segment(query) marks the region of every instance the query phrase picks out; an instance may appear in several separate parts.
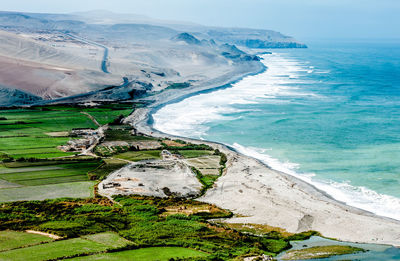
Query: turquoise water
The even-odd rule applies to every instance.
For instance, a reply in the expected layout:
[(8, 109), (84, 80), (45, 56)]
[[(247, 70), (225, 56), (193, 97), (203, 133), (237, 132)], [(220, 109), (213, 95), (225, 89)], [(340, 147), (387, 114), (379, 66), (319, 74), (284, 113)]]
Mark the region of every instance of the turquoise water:
[(188, 98), (178, 103), (165, 106), (154, 115), (155, 128), (168, 133), (216, 141), (230, 145), (241, 152), (259, 159), (274, 168), (298, 177), (317, 186), (337, 199), (357, 207), (400, 220), (400, 45), (396, 43), (334, 43), (310, 43), (308, 49), (272, 50), (273, 54), (263, 56), (263, 62), (269, 69), (261, 74), (247, 77), (230, 88)]
[[(295, 250), (318, 246), (341, 245), (347, 245), (361, 248), (368, 251), (354, 254), (346, 255), (334, 256), (329, 258), (315, 259), (311, 259), (317, 261), (336, 261), (345, 260), (380, 261), (391, 261), (400, 260), (400, 249), (394, 247), (382, 245), (370, 244), (361, 244), (345, 242), (335, 241), (315, 236), (307, 240), (303, 241), (291, 241), (292, 248), (289, 250)], [(277, 260), (281, 260), (284, 254), (283, 253), (277, 256)]]

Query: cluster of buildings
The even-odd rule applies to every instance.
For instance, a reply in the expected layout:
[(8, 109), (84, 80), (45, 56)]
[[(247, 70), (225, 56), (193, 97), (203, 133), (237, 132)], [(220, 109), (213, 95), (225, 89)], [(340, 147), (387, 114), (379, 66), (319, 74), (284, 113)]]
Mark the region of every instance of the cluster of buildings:
[(72, 139), (68, 141), (66, 145), (63, 145), (58, 147), (61, 151), (68, 152), (75, 152), (73, 151), (81, 152), (88, 149), (89, 148), (93, 145), (101, 138), (99, 133), (97, 130), (89, 129), (73, 129), (70, 133), (71, 138), (72, 137), (81, 137), (78, 139)]

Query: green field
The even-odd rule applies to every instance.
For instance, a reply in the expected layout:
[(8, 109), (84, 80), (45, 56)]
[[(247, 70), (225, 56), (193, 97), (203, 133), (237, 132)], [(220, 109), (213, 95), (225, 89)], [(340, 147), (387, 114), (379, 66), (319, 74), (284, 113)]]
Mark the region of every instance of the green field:
[[(28, 168), (22, 168), (20, 173), (17, 169), (11, 169), (13, 173), (6, 173), (10, 171), (10, 169), (0, 170), (0, 179), (17, 184), (27, 186), (34, 186), (52, 184), (66, 183), (84, 181), (89, 181), (87, 174), (89, 171), (93, 170), (100, 165), (100, 162), (79, 162), (81, 163), (67, 164), (60, 164), (52, 168), (58, 168), (56, 169), (46, 168), (39, 166)], [(3, 175), (2, 172), (7, 172)]]
[(111, 249), (122, 248), (133, 244), (133, 243), (121, 237), (116, 232), (107, 232), (83, 236), (79, 238), (69, 239), (54, 242), (54, 240), (46, 236), (17, 231), (0, 231), (0, 260), (42, 260), (55, 259), (83, 254), (95, 254), (87, 256), (71, 259), (76, 260), (168, 260), (171, 258), (203, 257), (208, 255), (207, 253), (180, 247), (158, 247), (130, 250), (112, 253), (106, 253), (96, 254)]
[(54, 241), (46, 236), (31, 234), (23, 232), (11, 231), (0, 231), (0, 260), (44, 260), (55, 259), (83, 254), (97, 253), (111, 249), (124, 247), (132, 244), (133, 243), (121, 237), (116, 233), (112, 232), (108, 232), (90, 235), (77, 238), (69, 239), (58, 241)]
[(162, 157), (160, 156), (161, 150), (144, 150), (142, 151), (131, 151), (115, 155), (116, 158), (125, 159), (125, 160), (134, 161), (138, 161), (152, 159), (159, 159)]
[(94, 170), (89, 172), (88, 175), (90, 180), (103, 180), (108, 174), (121, 168), (128, 164), (127, 162), (123, 160), (110, 158), (111, 159), (103, 159), (104, 163), (100, 166)]
[(83, 197), (85, 198), (93, 196), (93, 186), (96, 183), (90, 180), (88, 173), (98, 168), (103, 163), (99, 160), (86, 160), (82, 161), (77, 160), (26, 162), (12, 162), (1, 165), (0, 172), (0, 202), (16, 201), (23, 200), (41, 200), (62, 197)]
[(29, 157), (41, 158), (67, 156), (74, 153), (66, 153), (58, 151), (56, 147), (64, 144), (71, 138), (65, 137), (52, 137), (46, 134), (49, 132), (70, 131), (74, 128), (97, 128), (91, 119), (79, 112), (69, 111), (48, 111), (21, 109), (20, 110), (0, 111), (1, 114), (9, 120), (1, 122), (0, 129), (0, 144), (1, 152), (5, 153), (14, 158)]
[(131, 126), (127, 125), (119, 125), (115, 126), (109, 126), (109, 128), (105, 133), (105, 141), (143, 141), (152, 140), (156, 140), (158, 139), (150, 137), (144, 136), (135, 136), (131, 134), (132, 128)]
[(35, 186), (31, 186), (12, 188), (8, 188), (0, 189), (0, 202), (20, 201), (25, 200), (40, 200), (60, 198), (66, 197), (75, 198), (86, 198), (94, 196), (93, 187), (96, 183), (95, 181), (85, 181), (81, 182), (77, 182), (56, 184)]
[(17, 231), (0, 231), (0, 252), (13, 249), (22, 247), (35, 245), (47, 242), (53, 241), (54, 240), (46, 236)]
[[(41, 200), (49, 198), (66, 197), (93, 197), (93, 185), (97, 175), (88, 175), (88, 173), (95, 170), (101, 165), (100, 161), (88, 161), (83, 157), (74, 157), (73, 161), (49, 160), (45, 159), (73, 156), (76, 152), (61, 152), (57, 147), (65, 144), (72, 138), (68, 136), (68, 132), (75, 128), (97, 128), (96, 121), (103, 125), (112, 122), (121, 115), (126, 116), (132, 112), (132, 105), (126, 104), (109, 104), (93, 108), (66, 106), (53, 106), (0, 110), (1, 117), (6, 119), (0, 121), (0, 202), (18, 200)], [(109, 166), (106, 163), (100, 172), (103, 177), (109, 169), (114, 169), (117, 165)]]
[(205, 150), (178, 150), (179, 154), (180, 154), (186, 158), (194, 158), (203, 156), (207, 156), (213, 154), (213, 151)]
[(118, 252), (102, 254), (95, 255), (76, 258), (72, 259), (73, 260), (91, 261), (92, 260), (122, 260), (127, 261), (132, 260), (143, 261), (141, 260), (152, 261), (167, 261), (173, 258), (178, 258), (185, 259), (183, 258), (201, 257), (205, 257), (210, 254), (190, 249), (179, 247), (153, 247), (151, 248), (145, 248)]
[(11, 250), (10, 251), (0, 252), (0, 260), (9, 260), (16, 261), (20, 260), (23, 261), (27, 260), (34, 261), (38, 261), (61, 258), (67, 256), (71, 256), (79, 254), (88, 253), (95, 253), (99, 252), (104, 251), (110, 248), (108, 245), (103, 244), (81, 238), (76, 238), (72, 239), (52, 242), (44, 244), (37, 245), (29, 247)]
[[(227, 218), (233, 216), (230, 212), (211, 205), (193, 200), (178, 198), (160, 198), (137, 196), (118, 196), (114, 198), (118, 205), (104, 198), (78, 199), (61, 199), (38, 201), (13, 202), (0, 204), (0, 230), (10, 229), (21, 231), (28, 229), (50, 233), (65, 238), (64, 240), (4, 252), (0, 252), (0, 260), (21, 260), (29, 256), (29, 260), (54, 259), (65, 257), (77, 257), (78, 254), (93, 255), (89, 260), (119, 258), (123, 260), (127, 258), (147, 258), (150, 253), (155, 258), (167, 258), (170, 252), (176, 257), (188, 254), (200, 254), (209, 253), (211, 260), (231, 260), (237, 257), (266, 254), (275, 255), (290, 247), (290, 241), (307, 239), (317, 233), (311, 232), (285, 235), (275, 230), (270, 230), (260, 235), (246, 234), (236, 230), (208, 222), (209, 219)], [(180, 247), (169, 252), (162, 248), (144, 249), (151, 247)], [(201, 252), (195, 253), (187, 249), (195, 249)], [(137, 252), (124, 250), (141, 249)], [(113, 255), (109, 252), (120, 252)]]
[(132, 244), (133, 243), (119, 236), (117, 233), (113, 232), (103, 232), (105, 233), (101, 233), (85, 236), (82, 237), (82, 238), (99, 243), (115, 248), (119, 248), (127, 246)]
[(48, 134), (52, 132), (61, 132), (70, 131), (74, 128), (97, 128), (96, 124), (86, 115), (81, 112), (85, 112), (91, 115), (101, 124), (105, 124), (111, 122), (120, 115), (127, 116), (132, 110), (130, 105), (109, 105), (97, 108), (84, 108), (72, 107), (54, 106), (23, 109), (0, 110), (0, 114), (7, 119), (0, 122), (0, 153), (9, 155), (14, 158), (51, 158), (72, 155), (75, 153), (68, 153), (57, 150), (57, 146), (64, 145), (71, 138), (67, 137), (53, 137)]

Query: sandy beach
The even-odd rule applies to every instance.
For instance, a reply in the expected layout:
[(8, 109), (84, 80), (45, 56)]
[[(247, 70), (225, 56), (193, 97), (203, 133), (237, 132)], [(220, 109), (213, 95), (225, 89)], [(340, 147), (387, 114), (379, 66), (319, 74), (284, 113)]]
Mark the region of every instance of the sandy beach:
[[(264, 224), (285, 229), (289, 232), (298, 232), (310, 230), (316, 230), (326, 237), (344, 241), (385, 244), (396, 246), (400, 246), (400, 221), (378, 216), (360, 209), (355, 208), (339, 202), (307, 183), (292, 176), (274, 170), (257, 160), (239, 153), (221, 144), (178, 137), (189, 142), (207, 144), (224, 152), (228, 156), (227, 168), (223, 176), (218, 179), (214, 187), (198, 200), (216, 205), (222, 208), (231, 210), (236, 216), (225, 222)], [(223, 76), (204, 85), (191, 87), (184, 90), (165, 92), (160, 95), (151, 97), (154, 102), (146, 108), (140, 108), (127, 118), (125, 122), (134, 126), (139, 132), (153, 136), (175, 138), (173, 136), (160, 132), (152, 128), (151, 114), (165, 104), (176, 102), (187, 97), (206, 91), (228, 86), (228, 84), (239, 80), (248, 75), (260, 73), (265, 68), (244, 68), (242, 71)]]

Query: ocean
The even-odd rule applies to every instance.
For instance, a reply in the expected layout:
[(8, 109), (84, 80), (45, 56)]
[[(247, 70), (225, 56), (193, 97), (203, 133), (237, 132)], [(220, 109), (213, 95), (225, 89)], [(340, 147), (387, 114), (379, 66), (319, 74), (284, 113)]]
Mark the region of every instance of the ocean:
[(176, 103), (164, 106), (153, 115), (155, 128), (165, 133), (220, 142), (228, 145), (240, 152), (261, 160), (271, 167), (297, 177), (310, 183), (342, 202), (384, 216), (400, 220), (400, 44), (393, 42), (338, 42), (332, 41), (309, 43), (309, 49), (283, 49), (271, 50), (272, 54), (261, 55), (262, 61), (268, 68), (265, 72), (247, 77), (227, 88), (208, 93), (196, 95)]

